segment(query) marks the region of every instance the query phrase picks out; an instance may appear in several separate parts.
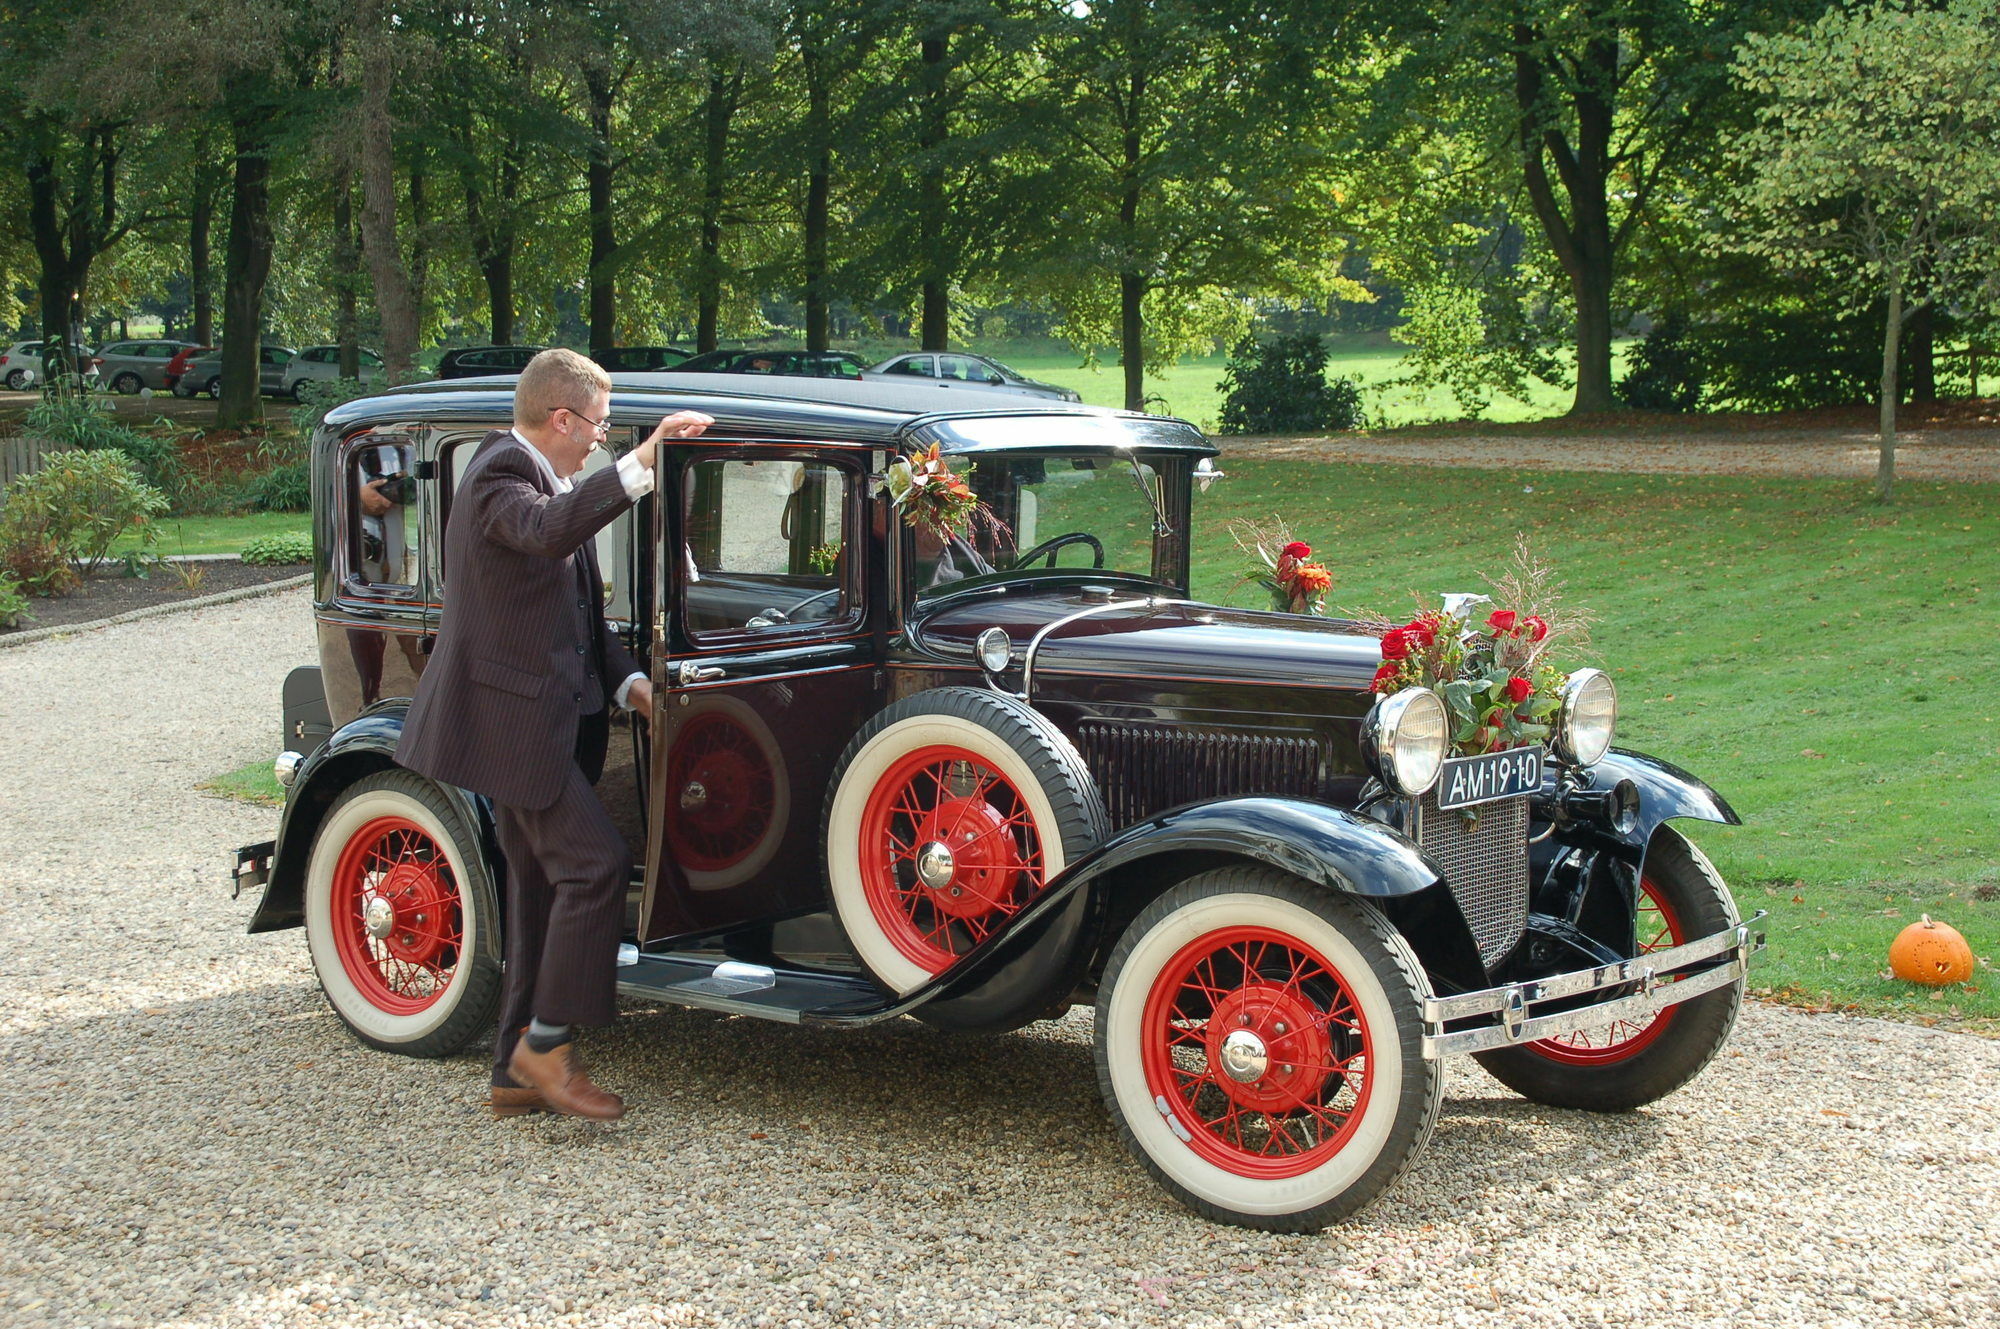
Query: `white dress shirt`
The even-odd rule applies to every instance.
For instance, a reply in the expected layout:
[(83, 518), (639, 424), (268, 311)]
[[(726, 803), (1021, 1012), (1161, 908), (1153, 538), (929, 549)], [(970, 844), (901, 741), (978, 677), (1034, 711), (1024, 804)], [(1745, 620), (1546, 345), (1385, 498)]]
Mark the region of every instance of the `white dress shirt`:
[[(629, 453), (617, 461), (616, 466), (621, 484), (628, 497), (635, 502), (654, 489), (654, 473), (639, 462), (635, 455)], [(557, 475), (545, 455), (516, 428), (511, 433), (526, 449), (559, 494), (569, 493), (573, 486), (570, 479)], [(634, 672), (621, 683), (614, 693), (613, 702), (622, 709), (631, 709), (628, 703), (629, 692), (634, 683), (647, 677), (642, 673)]]

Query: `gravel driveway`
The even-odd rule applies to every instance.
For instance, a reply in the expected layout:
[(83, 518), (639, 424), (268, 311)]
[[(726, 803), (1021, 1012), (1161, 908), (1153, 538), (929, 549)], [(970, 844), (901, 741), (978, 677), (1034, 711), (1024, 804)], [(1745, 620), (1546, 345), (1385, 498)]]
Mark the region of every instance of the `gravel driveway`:
[(0, 1326), (933, 1324), (1994, 1326), (2000, 1310), (2000, 1044), (1946, 1032), (1751, 1006), (1729, 1051), (1691, 1089), (1633, 1116), (1606, 1118), (1535, 1108), (1466, 1064), (1456, 1067), (1435, 1141), (1410, 1175), (1358, 1223), (1306, 1239), (1212, 1227), (1166, 1200), (1116, 1142), (1096, 1098), (1084, 1015), (1000, 1039), (948, 1039), (912, 1022), (845, 1036), (637, 1005), (589, 1046), (602, 1078), (638, 1105), (617, 1127), (483, 1116), (483, 1054), (423, 1063), (372, 1052), (350, 1039), (318, 996), (299, 932), (244, 936), (251, 900), (230, 901), (222, 877), (232, 847), (272, 834), (276, 814), (195, 794), (194, 781), (270, 754), (281, 675), (310, 651), (306, 593), (294, 591), (0, 652)]

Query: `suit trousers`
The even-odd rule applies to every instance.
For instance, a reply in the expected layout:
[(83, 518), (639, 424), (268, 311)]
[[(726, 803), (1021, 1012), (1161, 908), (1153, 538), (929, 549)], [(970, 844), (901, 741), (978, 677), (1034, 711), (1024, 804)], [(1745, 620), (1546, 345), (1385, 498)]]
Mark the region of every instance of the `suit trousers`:
[[(623, 925), (631, 862), (629, 846), (592, 788), (592, 771), (572, 762), (555, 803), (538, 810), (496, 806), (496, 833), (507, 864), (505, 970), (492, 1082), (511, 1086), (506, 1067), (522, 1030), (533, 1018), (557, 1025), (605, 1025), (616, 1015), (616, 952)], [(605, 717), (602, 711), (582, 717), (578, 761), (601, 770)], [(587, 751), (593, 737), (597, 752)]]

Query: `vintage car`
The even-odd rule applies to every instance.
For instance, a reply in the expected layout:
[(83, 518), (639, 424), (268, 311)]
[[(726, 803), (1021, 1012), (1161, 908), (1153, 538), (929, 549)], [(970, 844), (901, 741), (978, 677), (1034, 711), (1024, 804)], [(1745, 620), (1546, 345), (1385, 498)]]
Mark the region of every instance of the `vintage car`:
[[(612, 453), (629, 449), (665, 412), (694, 407), (717, 420), (704, 437), (661, 447), (657, 491), (597, 536), (611, 614), (658, 688), (652, 727), (623, 722), (598, 789), (632, 845), (626, 996), (791, 1023), (854, 1029), (908, 1015), (949, 1031), (1004, 1032), (1093, 1003), (1096, 1074), (1112, 1120), (1164, 1188), (1206, 1216), (1258, 1228), (1307, 1232), (1354, 1213), (1389, 1185), (1423, 1149), (1439, 1110), (1443, 1058), (1470, 1053), (1517, 1091), (1547, 1104), (1615, 1112), (1662, 1097), (1695, 1076), (1730, 1033), (1756, 936), (1707, 860), (1669, 821), (1737, 822), (1723, 798), (1667, 761), (1611, 747), (1616, 695), (1601, 672), (1572, 674), (1548, 746), (1450, 761), (1432, 693), (1371, 694), (1381, 635), (1352, 622), (1199, 603), (1189, 597), (1191, 510), (1217, 450), (1184, 421), (1024, 399), (951, 402), (893, 384), (638, 373), (614, 376)], [(279, 778), (289, 793), (276, 841), (238, 850), (235, 882), (264, 888), (249, 931), (300, 927), (331, 1008), (371, 1047), (444, 1057), (491, 1030), (499, 986), (504, 866), (483, 799), (396, 768), (390, 754), (449, 597), (452, 569), (438, 561), (456, 480), (484, 434), (510, 421), (512, 380), (423, 384), (337, 407), (313, 441), (318, 659), (285, 680)], [(899, 460), (934, 447), (991, 509), (986, 525), (945, 535), (903, 521), (883, 477)], [(396, 506), (364, 515), (355, 496), (378, 478)]]

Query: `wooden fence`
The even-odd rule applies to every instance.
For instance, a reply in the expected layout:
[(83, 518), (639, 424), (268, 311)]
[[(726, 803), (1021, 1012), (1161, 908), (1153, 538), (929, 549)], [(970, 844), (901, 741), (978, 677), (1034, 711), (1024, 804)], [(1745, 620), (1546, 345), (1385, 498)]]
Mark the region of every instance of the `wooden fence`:
[(22, 436), (0, 438), (0, 491), (4, 489), (19, 477), (40, 470), (45, 454), (45, 446), (41, 439)]

